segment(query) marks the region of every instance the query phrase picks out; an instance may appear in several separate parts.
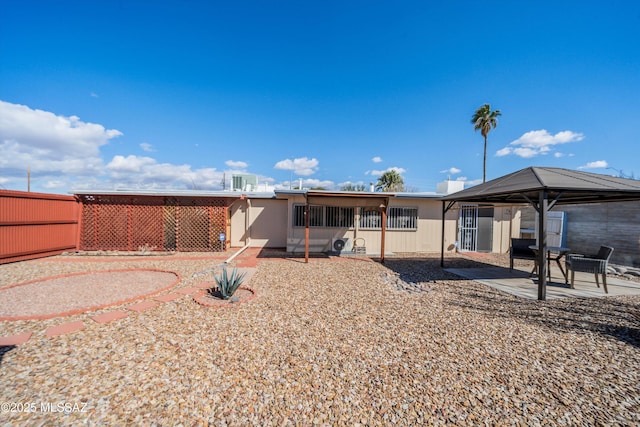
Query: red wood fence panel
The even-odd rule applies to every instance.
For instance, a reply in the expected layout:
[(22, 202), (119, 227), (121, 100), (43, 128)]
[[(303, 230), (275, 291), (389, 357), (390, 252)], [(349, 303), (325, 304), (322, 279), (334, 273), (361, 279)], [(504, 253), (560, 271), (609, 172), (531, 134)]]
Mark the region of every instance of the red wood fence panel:
[(5, 190), (0, 190), (0, 264), (10, 262), (47, 256), (61, 253), (70, 250), (77, 250), (79, 234), (79, 204), (76, 198), (72, 196), (56, 195), (40, 193)]

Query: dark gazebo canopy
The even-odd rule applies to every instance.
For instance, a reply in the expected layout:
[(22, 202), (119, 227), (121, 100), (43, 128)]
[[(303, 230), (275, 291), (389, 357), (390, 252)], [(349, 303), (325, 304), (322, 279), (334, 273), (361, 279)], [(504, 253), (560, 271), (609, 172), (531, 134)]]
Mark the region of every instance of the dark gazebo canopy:
[(504, 176), (453, 194), (443, 197), (444, 201), (458, 201), (488, 203), (530, 203), (533, 199), (537, 201), (540, 191), (545, 191), (549, 199), (554, 200), (556, 204), (572, 204), (595, 203), (610, 201), (640, 200), (640, 181), (560, 168), (540, 167), (529, 167)]
[[(546, 232), (547, 212), (556, 205), (610, 202), (640, 200), (640, 181), (561, 168), (541, 167), (529, 167), (442, 198), (443, 206), (442, 225), (444, 230), (444, 214), (457, 202), (500, 204), (531, 204), (538, 213), (538, 237), (539, 246), (538, 299), (542, 300), (546, 299)], [(443, 233), (441, 251), (441, 265), (444, 265), (444, 231)]]

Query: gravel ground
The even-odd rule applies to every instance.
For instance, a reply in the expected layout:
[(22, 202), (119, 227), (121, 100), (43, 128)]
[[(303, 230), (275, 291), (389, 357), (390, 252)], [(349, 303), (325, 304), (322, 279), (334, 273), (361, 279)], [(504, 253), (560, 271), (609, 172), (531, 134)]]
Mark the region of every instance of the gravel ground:
[[(437, 257), (415, 259), (390, 258), (385, 265), (360, 259), (318, 260), (305, 264), (299, 259), (267, 259), (260, 263), (249, 284), (259, 293), (257, 299), (230, 309), (206, 308), (185, 297), (107, 324), (97, 324), (88, 318), (98, 312), (40, 321), (0, 322), (0, 336), (32, 330), (32, 340), (17, 347), (0, 349), (0, 402), (35, 406), (37, 413), (0, 412), (0, 423), (7, 425), (74, 424), (105, 425), (390, 425), (638, 425), (640, 417), (640, 297), (608, 297), (589, 299), (563, 299), (544, 302), (523, 300), (441, 271)], [(0, 285), (71, 272), (138, 267), (177, 271), (183, 279), (177, 287), (189, 287), (211, 277), (197, 273), (212, 268), (214, 262), (198, 259), (177, 261), (166, 257), (150, 260), (73, 262), (31, 261), (0, 266)], [(53, 338), (44, 338), (45, 327), (81, 319), (86, 327), (81, 331)], [(474, 266), (477, 261), (457, 257), (448, 262), (449, 267)], [(504, 257), (493, 257), (483, 262), (504, 263)], [(66, 407), (69, 413), (45, 411)]]

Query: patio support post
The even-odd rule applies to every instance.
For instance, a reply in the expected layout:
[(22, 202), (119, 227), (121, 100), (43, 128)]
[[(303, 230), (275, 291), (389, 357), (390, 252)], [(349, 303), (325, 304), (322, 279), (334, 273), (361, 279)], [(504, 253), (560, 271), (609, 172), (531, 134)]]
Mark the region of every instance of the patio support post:
[(84, 207), (82, 198), (75, 196), (77, 202), (76, 206), (77, 212), (77, 221), (76, 245), (75, 250), (77, 251), (81, 249), (81, 242), (83, 223), (83, 215)]
[(309, 214), (309, 206), (308, 202), (305, 206), (304, 214), (305, 216), (305, 263), (309, 263), (309, 221), (310, 223)]
[(546, 300), (547, 270), (547, 246), (546, 235), (547, 237), (546, 223), (548, 208), (548, 195), (546, 191), (540, 191), (538, 205), (538, 276), (538, 300)]
[(386, 203), (381, 209), (382, 212), (381, 217), (382, 215), (381, 234), (381, 263), (384, 263), (385, 259), (385, 238), (386, 232), (387, 218)]
[(442, 209), (441, 230), (441, 249), (440, 264), (441, 268), (444, 268), (444, 244), (445, 236), (444, 238), (445, 232), (445, 218), (446, 210), (445, 201), (442, 201)]

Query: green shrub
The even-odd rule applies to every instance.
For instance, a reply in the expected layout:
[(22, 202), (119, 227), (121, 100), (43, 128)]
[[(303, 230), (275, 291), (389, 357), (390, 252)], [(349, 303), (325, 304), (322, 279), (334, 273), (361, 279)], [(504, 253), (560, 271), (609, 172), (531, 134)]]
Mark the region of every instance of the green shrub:
[(240, 286), (244, 279), (246, 273), (238, 274), (237, 268), (234, 268), (229, 278), (226, 267), (220, 276), (213, 276), (218, 287), (209, 289), (209, 293), (215, 296), (220, 297), (225, 300), (230, 299)]

